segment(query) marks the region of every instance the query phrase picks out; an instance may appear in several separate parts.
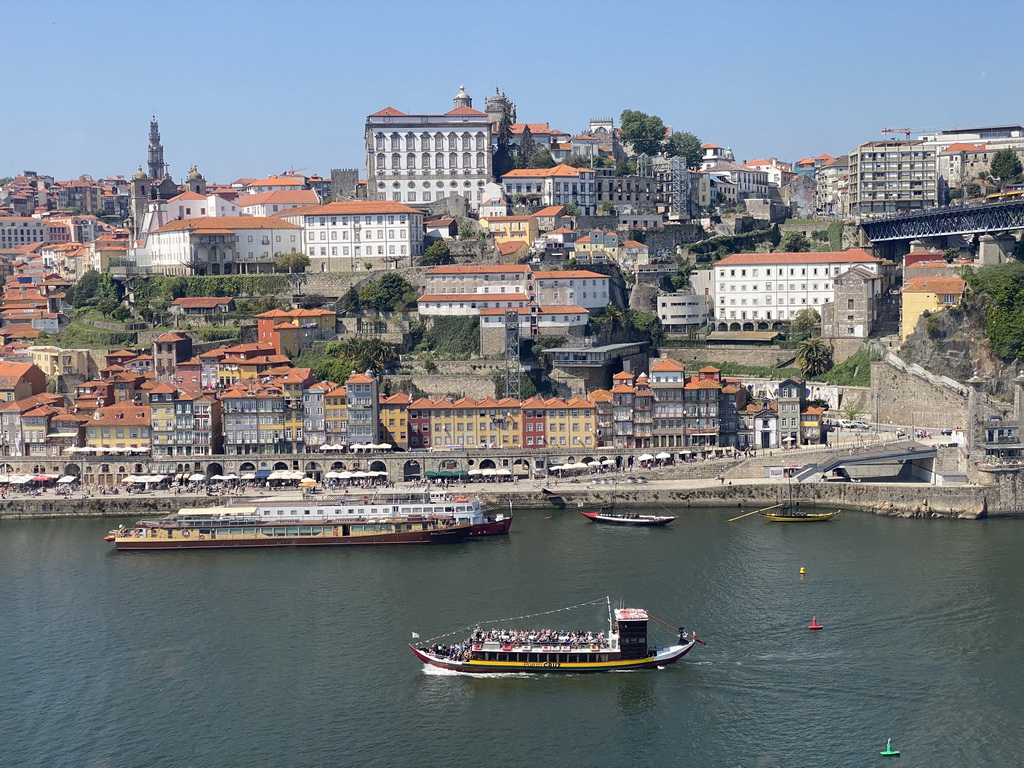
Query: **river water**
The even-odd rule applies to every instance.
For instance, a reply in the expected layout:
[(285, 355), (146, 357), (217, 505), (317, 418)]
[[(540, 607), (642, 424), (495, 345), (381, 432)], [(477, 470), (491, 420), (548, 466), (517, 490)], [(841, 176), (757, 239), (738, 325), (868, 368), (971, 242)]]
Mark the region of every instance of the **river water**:
[[(0, 766), (668, 766), (860, 766), (880, 763), (886, 737), (903, 753), (900, 766), (1009, 766), (1023, 762), (1024, 677), (1021, 673), (1023, 523), (1014, 520), (922, 522), (847, 511), (828, 524), (772, 524), (755, 517), (727, 523), (736, 510), (694, 509), (663, 530), (603, 528), (570, 513), (520, 512), (511, 536), (445, 546), (287, 551), (116, 553), (100, 537), (118, 521), (95, 519), (0, 521)], [(708, 643), (669, 669), (597, 675), (474, 677), (426, 671), (405, 647), (414, 631), (426, 638), (476, 623), (580, 603), (606, 595), (697, 631)], [(602, 605), (519, 623), (570, 629), (607, 627)], [(826, 629), (806, 631), (813, 615)]]

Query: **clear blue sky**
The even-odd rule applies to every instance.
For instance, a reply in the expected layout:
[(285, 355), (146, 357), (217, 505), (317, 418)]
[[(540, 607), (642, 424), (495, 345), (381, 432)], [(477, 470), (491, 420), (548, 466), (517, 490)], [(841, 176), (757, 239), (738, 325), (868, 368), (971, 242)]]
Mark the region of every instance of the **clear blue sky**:
[(1024, 121), (1020, 98), (1024, 69), (1010, 31), (1024, 27), (1024, 4), (1005, 0), (974, 6), (948, 2), (762, 2), (705, 3), (653, 0), (637, 3), (603, 0), (564, 5), (526, 0), (475, 3), (413, 0), (330, 0), (178, 2), (64, 0), (3, 5), (5, 99), (0, 105), (0, 177), (30, 169), (64, 178), (132, 173), (145, 160), (149, 118), (157, 115), (172, 176), (179, 181), (194, 162), (211, 182), (301, 168), (327, 175), (332, 167), (363, 167), (362, 133), (365, 116), (389, 104), (406, 112), (445, 112), (462, 83), (478, 108), (497, 85), (516, 103), (520, 122), (547, 122), (568, 133), (585, 129), (589, 117), (617, 116), (626, 108), (657, 114), (676, 129), (694, 131), (702, 141), (732, 147), (738, 160), (774, 156), (790, 161), (827, 152), (838, 156), (864, 141), (882, 139), (881, 127), (928, 129)]

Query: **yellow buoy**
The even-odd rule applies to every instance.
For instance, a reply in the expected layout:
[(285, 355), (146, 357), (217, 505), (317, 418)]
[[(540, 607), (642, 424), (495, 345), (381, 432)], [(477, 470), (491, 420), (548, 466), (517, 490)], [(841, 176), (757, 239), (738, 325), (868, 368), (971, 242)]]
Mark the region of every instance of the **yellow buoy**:
[(800, 567), (799, 571), (799, 575), (803, 576), (804, 574), (805, 576), (805, 569), (804, 567)]

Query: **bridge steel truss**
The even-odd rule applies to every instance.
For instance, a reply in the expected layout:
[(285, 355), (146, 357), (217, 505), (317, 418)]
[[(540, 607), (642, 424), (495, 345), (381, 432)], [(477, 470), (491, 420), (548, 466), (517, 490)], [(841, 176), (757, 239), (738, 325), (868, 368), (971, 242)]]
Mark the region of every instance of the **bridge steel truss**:
[(902, 215), (884, 219), (864, 221), (862, 226), (869, 240), (873, 242), (916, 239), (926, 237), (937, 237), (950, 235), (987, 234), (1024, 229), (1024, 201), (1011, 202), (969, 207), (954, 206), (938, 208), (919, 213)]

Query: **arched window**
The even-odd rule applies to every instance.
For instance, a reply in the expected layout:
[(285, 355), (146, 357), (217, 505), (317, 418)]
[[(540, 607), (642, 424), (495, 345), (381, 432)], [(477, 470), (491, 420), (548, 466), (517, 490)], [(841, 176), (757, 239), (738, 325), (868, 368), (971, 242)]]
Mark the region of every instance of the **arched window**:
[(479, 169), (485, 169), (486, 165), (485, 164), (485, 154), (479, 151), (476, 156), (476, 167)]
[(396, 151), (400, 149), (400, 136), (396, 133), (392, 133), (390, 139), (391, 147), (390, 147), (392, 151)]
[(454, 134), (450, 134), (448, 138), (448, 149), (453, 150), (457, 149), (457, 139)]
[(439, 151), (444, 149), (444, 135), (439, 133), (435, 135), (435, 150)]
[(475, 148), (478, 150), (482, 150), (484, 147), (484, 138), (482, 133), (477, 133), (475, 139)]
[(392, 169), (400, 169), (400, 155), (396, 153), (392, 155), (391, 165)]
[(457, 168), (458, 164), (457, 161), (457, 157), (456, 153), (452, 152), (449, 155), (449, 168)]
[(385, 141), (383, 133), (378, 132), (375, 136), (375, 147), (377, 150), (381, 150), (385, 149)]
[(466, 150), (470, 149), (470, 137), (466, 134), (462, 134), (461, 140), (462, 150)]
[(430, 142), (431, 138), (428, 133), (425, 133), (420, 136), (420, 149), (426, 151), (430, 149)]
[(406, 161), (406, 168), (412, 169), (416, 167), (416, 161), (415, 154), (410, 152), (407, 156)]
[(376, 168), (381, 169), (385, 169), (385, 155), (382, 153), (378, 153), (376, 156)]
[(435, 163), (437, 168), (444, 168), (444, 156), (441, 152), (437, 152), (435, 158)]
[(429, 153), (424, 152), (422, 155), (421, 161), (423, 169), (430, 169), (430, 157)]
[(462, 168), (471, 168), (471, 156), (469, 152), (465, 152), (462, 156)]

